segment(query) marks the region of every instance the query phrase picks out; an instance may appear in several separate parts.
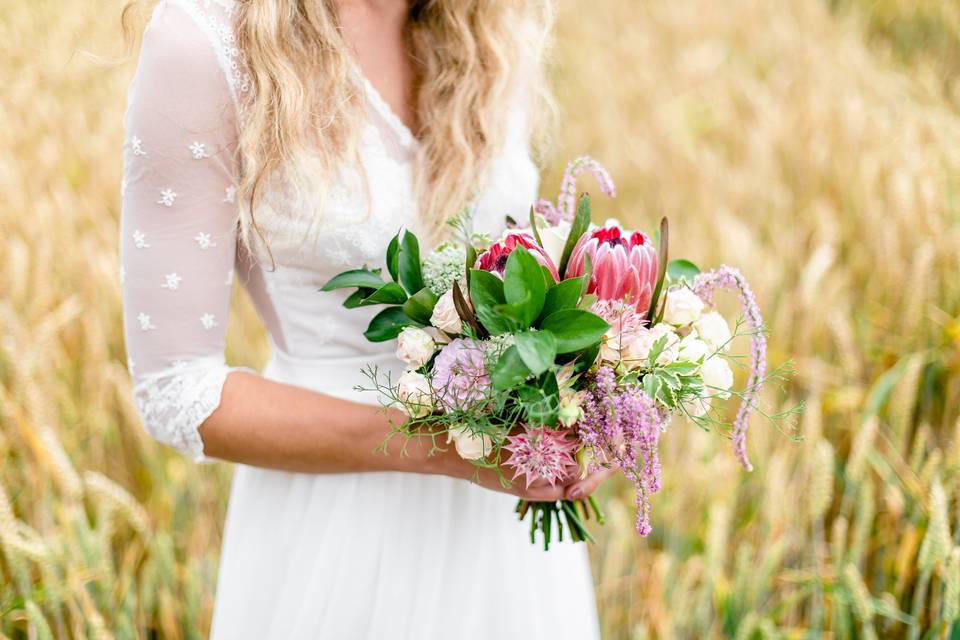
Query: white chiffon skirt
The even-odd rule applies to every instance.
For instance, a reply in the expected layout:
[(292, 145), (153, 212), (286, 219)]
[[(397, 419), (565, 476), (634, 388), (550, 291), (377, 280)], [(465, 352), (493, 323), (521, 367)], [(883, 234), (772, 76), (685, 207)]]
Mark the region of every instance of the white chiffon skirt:
[[(585, 543), (554, 543), (548, 552), (528, 541), (529, 523), (516, 520), (514, 497), (451, 478), (404, 473), (301, 474), (237, 465), (225, 525), (211, 637), (215, 640), (256, 639), (416, 639), (591, 640), (599, 637), (595, 599)], [(275, 351), (264, 376), (358, 401), (377, 402), (374, 393), (358, 394), (352, 387), (365, 381), (359, 371), (370, 357), (332, 361), (299, 360)], [(396, 367), (394, 359), (381, 359), (381, 366)]]

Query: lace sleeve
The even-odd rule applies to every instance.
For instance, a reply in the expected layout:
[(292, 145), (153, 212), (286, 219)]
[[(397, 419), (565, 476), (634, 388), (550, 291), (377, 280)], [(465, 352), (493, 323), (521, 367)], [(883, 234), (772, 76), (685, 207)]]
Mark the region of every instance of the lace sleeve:
[(185, 2), (160, 2), (145, 31), (137, 70), (131, 85), (124, 122), (125, 134), (120, 244), (124, 329), (129, 369), (134, 381), (134, 398), (145, 427), (152, 436), (199, 461), (206, 460), (198, 428), (219, 405), (222, 386), (231, 369), (224, 361), (225, 330), (236, 249), (235, 161), (236, 141), (236, 112), (227, 74), (209, 35)]

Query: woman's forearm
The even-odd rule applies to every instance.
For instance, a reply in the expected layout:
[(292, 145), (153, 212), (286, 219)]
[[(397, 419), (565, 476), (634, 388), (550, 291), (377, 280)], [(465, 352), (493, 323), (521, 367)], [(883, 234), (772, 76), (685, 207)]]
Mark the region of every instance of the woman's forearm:
[(431, 438), (391, 438), (385, 453), (381, 447), (395, 424), (401, 423), (406, 417), (397, 410), (385, 411), (382, 407), (367, 405), (337, 398), (303, 388), (273, 381), (242, 371), (234, 371), (229, 374), (223, 388), (220, 405), (201, 426), (199, 432), (208, 456), (260, 467), (311, 473), (333, 473), (363, 471), (401, 471), (458, 475), (469, 470), (445, 454), (428, 456), (432, 445)]

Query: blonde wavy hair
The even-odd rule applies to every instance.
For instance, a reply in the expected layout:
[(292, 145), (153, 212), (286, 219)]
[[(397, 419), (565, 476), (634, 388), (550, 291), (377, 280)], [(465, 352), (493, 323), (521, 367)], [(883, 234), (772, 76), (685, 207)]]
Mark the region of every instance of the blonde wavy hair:
[[(519, 87), (530, 100), (531, 113), (551, 112), (543, 68), (552, 20), (551, 0), (410, 0), (405, 34), (415, 67), (414, 104), (419, 126), (413, 133), (419, 142), (414, 167), (419, 226), (433, 242), (444, 236), (445, 221), (470, 202), (505, 138), (508, 110), (516, 104), (512, 92)], [(238, 0), (237, 33), (239, 45), (254, 87), (244, 107), (239, 141), (240, 193), (249, 206), (242, 209), (240, 219), (243, 242), (249, 246), (252, 231), (257, 231), (254, 212), (265, 182), (288, 162), (308, 156), (324, 182), (343, 161), (357, 161), (357, 140), (364, 117), (362, 90), (351, 72), (352, 58), (342, 34), (336, 0)]]

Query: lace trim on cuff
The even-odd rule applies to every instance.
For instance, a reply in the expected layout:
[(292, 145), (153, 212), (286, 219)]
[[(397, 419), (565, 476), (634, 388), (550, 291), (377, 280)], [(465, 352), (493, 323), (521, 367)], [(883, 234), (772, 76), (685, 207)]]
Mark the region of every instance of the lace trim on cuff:
[(222, 390), (226, 377), (231, 371), (242, 369), (219, 364), (189, 365), (185, 363), (178, 363), (172, 368), (144, 379), (136, 384), (133, 391), (134, 400), (146, 429), (153, 438), (180, 451), (196, 462), (211, 462), (214, 460), (204, 455), (203, 443), (197, 430), (220, 404)]

